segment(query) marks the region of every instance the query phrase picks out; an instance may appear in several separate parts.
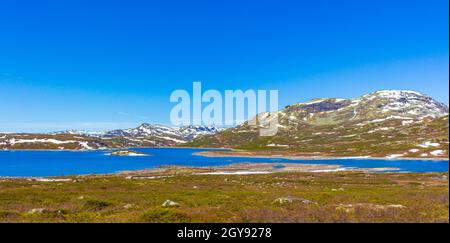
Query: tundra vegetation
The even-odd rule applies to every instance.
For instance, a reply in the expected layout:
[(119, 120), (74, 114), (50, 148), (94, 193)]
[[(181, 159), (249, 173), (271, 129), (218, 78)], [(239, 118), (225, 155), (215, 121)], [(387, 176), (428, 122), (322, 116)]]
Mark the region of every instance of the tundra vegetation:
[(42, 180), (19, 178), (0, 178), (0, 222), (7, 222), (245, 222), (449, 222), (449, 196), (448, 173), (372, 173), (352, 171), (319, 173), (303, 172), (287, 172), (264, 174), (240, 175), (216, 175), (198, 174), (202, 169), (190, 168), (174, 168), (166, 170), (128, 174), (74, 176), (63, 178), (71, 180)]

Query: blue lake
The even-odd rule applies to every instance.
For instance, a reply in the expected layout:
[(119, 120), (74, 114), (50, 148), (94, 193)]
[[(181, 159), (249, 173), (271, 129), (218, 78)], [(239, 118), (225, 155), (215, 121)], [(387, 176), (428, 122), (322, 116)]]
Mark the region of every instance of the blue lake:
[(345, 167), (368, 168), (398, 168), (398, 171), (421, 172), (448, 172), (449, 168), (449, 161), (411, 160), (388, 160), (352, 159), (308, 160), (291, 160), (279, 158), (255, 158), (233, 157), (205, 157), (192, 154), (198, 152), (207, 151), (210, 149), (172, 148), (142, 148), (133, 150), (144, 152), (153, 156), (113, 156), (107, 155), (111, 150), (93, 151), (0, 151), (0, 176), (59, 176), (81, 174), (111, 173), (128, 170), (136, 170), (154, 168), (164, 165), (209, 166), (230, 165), (228, 164), (247, 162), (272, 162), (318, 164), (333, 164)]

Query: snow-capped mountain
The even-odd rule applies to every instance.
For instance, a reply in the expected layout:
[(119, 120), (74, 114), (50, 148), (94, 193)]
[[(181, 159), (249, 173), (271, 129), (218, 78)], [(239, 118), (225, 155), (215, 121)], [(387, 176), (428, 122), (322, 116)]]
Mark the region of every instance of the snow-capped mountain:
[(313, 124), (334, 123), (360, 121), (370, 122), (377, 121), (384, 119), (410, 120), (419, 121), (428, 118), (438, 118), (447, 115), (449, 111), (447, 106), (434, 100), (430, 97), (414, 91), (386, 90), (382, 90), (353, 99), (338, 99), (334, 98), (318, 99), (303, 103), (300, 103), (290, 106), (279, 112), (280, 120), (287, 119), (289, 123), (296, 123), (298, 118), (303, 122), (307, 122)]
[[(449, 109), (445, 104), (438, 102), (430, 97), (415, 91), (395, 90), (382, 90), (361, 97), (356, 99), (352, 100), (352, 105), (356, 107), (360, 104), (362, 105), (366, 105), (372, 108), (373, 115), (376, 115), (381, 117), (395, 115), (416, 119), (433, 118), (438, 118), (449, 114)], [(360, 118), (364, 119), (364, 115)], [(374, 106), (376, 106), (376, 110)]]
[(180, 134), (187, 140), (191, 140), (196, 138), (201, 135), (210, 135), (215, 134), (223, 130), (223, 128), (219, 128), (215, 126), (208, 126), (190, 125), (192, 126), (187, 126), (181, 127), (177, 129)]
[(114, 136), (135, 137), (139, 137), (162, 136), (174, 136), (179, 137), (179, 134), (176, 129), (169, 127), (160, 125), (156, 125), (145, 123), (143, 123), (143, 124), (135, 128), (127, 129), (121, 129), (110, 131), (104, 134), (104, 136), (110, 137)]
[(63, 131), (53, 132), (49, 134), (64, 134), (79, 135), (88, 136), (99, 137), (104, 135), (105, 133), (106, 132), (99, 131), (95, 131), (77, 130), (65, 130), (67, 131)]
[(109, 137), (119, 136), (126, 137), (149, 137), (153, 136), (164, 137), (171, 137), (176, 138), (187, 141), (197, 137), (200, 135), (207, 135), (214, 134), (222, 130), (214, 126), (193, 126), (173, 127), (145, 123), (135, 128), (122, 130), (122, 129), (107, 132), (102, 136)]
[(201, 135), (212, 135), (222, 130), (214, 126), (197, 126), (173, 127), (145, 123), (135, 128), (127, 129), (120, 129), (107, 132), (101, 136), (104, 138), (120, 138), (123, 140), (128, 140), (127, 144), (131, 146), (173, 146), (187, 142)]
[(94, 132), (73, 130), (63, 131), (46, 134), (0, 134), (0, 149), (25, 149), (29, 148), (38, 149), (88, 149), (111, 148), (140, 147), (149, 147), (176, 146), (187, 142), (202, 135), (212, 135), (222, 130), (213, 126), (187, 126), (178, 128), (174, 128), (166, 126), (145, 123), (135, 128), (125, 129), (119, 129), (106, 132)]
[[(448, 107), (423, 94), (414, 91), (382, 90), (352, 99), (324, 98), (316, 99), (306, 102), (290, 105), (277, 112), (278, 116), (278, 133), (272, 137), (259, 137), (259, 129), (261, 125), (254, 126), (248, 125), (253, 123), (246, 122), (239, 126), (228, 129), (215, 135), (199, 137), (185, 146), (232, 147), (246, 149), (266, 149), (270, 148), (287, 149), (309, 153), (323, 153), (343, 155), (368, 155), (387, 156), (392, 153), (400, 156), (425, 157), (435, 154), (442, 156), (448, 155)], [(423, 142), (428, 142), (440, 145), (433, 148), (415, 148)]]

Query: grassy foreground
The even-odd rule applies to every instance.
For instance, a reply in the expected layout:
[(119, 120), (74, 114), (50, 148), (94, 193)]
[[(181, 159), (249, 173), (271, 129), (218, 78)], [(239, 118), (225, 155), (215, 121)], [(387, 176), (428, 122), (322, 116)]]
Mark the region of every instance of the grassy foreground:
[[(175, 177), (130, 179), (127, 175), (113, 175), (73, 177), (71, 181), (60, 181), (42, 182), (23, 179), (0, 179), (0, 222), (449, 222), (449, 194), (448, 173), (379, 173), (345, 172), (321, 173), (289, 172), (255, 175), (196, 175), (188, 173), (179, 172)], [(161, 206), (167, 200), (172, 200), (176, 205)]]

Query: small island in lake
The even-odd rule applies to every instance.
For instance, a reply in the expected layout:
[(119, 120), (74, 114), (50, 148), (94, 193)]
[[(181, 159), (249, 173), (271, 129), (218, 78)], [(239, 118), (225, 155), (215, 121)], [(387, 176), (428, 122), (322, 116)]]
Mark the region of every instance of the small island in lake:
[(109, 155), (122, 156), (149, 156), (151, 155), (147, 154), (141, 152), (130, 150), (119, 150), (121, 151), (116, 151), (109, 153)]

